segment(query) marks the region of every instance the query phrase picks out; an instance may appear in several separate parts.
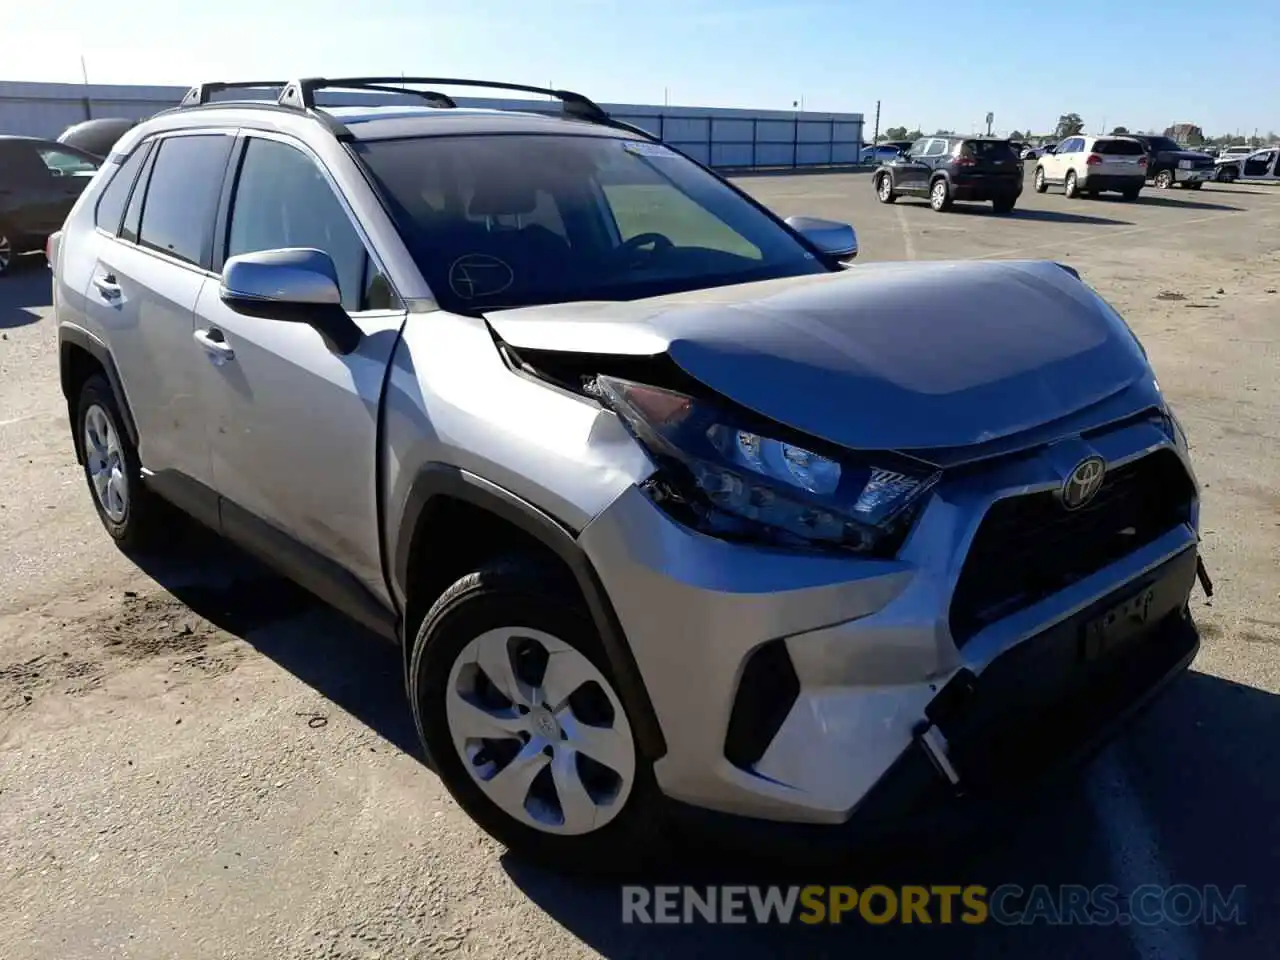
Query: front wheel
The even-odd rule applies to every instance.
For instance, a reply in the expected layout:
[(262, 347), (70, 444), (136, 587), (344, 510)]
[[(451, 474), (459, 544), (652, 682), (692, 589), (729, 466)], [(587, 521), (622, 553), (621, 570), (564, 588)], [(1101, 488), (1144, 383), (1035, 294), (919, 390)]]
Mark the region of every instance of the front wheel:
[(659, 852), (659, 797), (649, 764), (640, 752), (593, 623), (572, 586), (548, 575), (544, 561), (514, 557), (489, 564), (457, 581), (433, 604), (415, 638), (410, 667), (409, 686), (416, 729), (446, 788), (479, 826), (513, 851), (552, 866), (591, 872), (637, 867)]
[(1237, 179), (1238, 173), (1235, 167), (1225, 166), (1220, 168), (1216, 172), (1215, 177), (1217, 181), (1230, 183)]
[(1165, 169), (1159, 171), (1154, 178), (1154, 185), (1160, 189), (1168, 189), (1175, 185), (1175, 181), (1174, 176), (1171, 170)]
[(1065, 179), (1064, 188), (1065, 197), (1075, 199), (1080, 195), (1077, 176), (1074, 171), (1069, 171)]
[(930, 206), (936, 212), (944, 212), (950, 209), (952, 205), (952, 198), (948, 182), (943, 178), (938, 178), (930, 187)]
[(887, 173), (882, 173), (879, 177), (876, 184), (876, 192), (879, 202), (886, 204), (892, 203), (897, 199), (897, 195), (894, 191), (892, 177)]

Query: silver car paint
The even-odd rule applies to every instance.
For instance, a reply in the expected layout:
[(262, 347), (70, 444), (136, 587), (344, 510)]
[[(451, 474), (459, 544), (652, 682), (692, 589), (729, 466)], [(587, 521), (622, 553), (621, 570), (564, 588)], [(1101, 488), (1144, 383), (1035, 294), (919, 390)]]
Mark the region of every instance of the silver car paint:
[[(655, 767), (660, 786), (671, 796), (719, 809), (780, 819), (831, 822), (843, 819), (903, 748), (931, 693), (962, 664), (979, 669), (992, 658), (1195, 541), (1195, 520), (1078, 584), (988, 628), (958, 652), (947, 633), (946, 608), (969, 538), (994, 499), (1060, 485), (1061, 465), (1047, 456), (937, 488), (898, 559), (889, 561), (791, 553), (716, 540), (677, 525), (636, 487), (655, 467), (612, 412), (517, 372), (504, 361), (484, 320), (439, 312), (404, 245), (344, 147), (305, 117), (230, 107), (217, 110), (220, 120), (306, 143), (350, 205), (408, 313), (357, 318), (369, 336), (355, 355), (341, 359), (297, 326), (228, 318), (216, 299), (217, 279), (204, 276), (185, 328), (164, 350), (196, 359), (208, 423), (192, 436), (211, 438), (214, 482), (227, 483), (267, 519), (311, 541), (380, 594), (373, 465), (382, 467), (386, 556), (394, 556), (410, 486), (424, 468), (448, 463), (514, 493), (575, 531), (613, 601), (667, 739), (668, 753)], [(727, 376), (735, 335), (759, 350), (766, 336), (778, 342), (776, 309), (791, 296), (823, 315), (846, 304), (842, 275), (775, 284), (779, 299), (762, 311), (757, 287), (719, 288), (691, 295), (677, 322), (673, 298), (630, 304), (578, 304), (496, 314), (491, 322), (507, 340), (563, 349), (656, 353), (687, 341), (683, 315), (702, 309), (707, 348), (679, 354), (734, 395), (758, 398), (748, 378)], [(1015, 267), (954, 270), (976, 302), (948, 304), (937, 322), (963, 315), (967, 336), (995, 329), (1016, 335), (1006, 318), (989, 319), (997, 282), (1085, 327), (1085, 334), (1055, 333), (1039, 346), (1023, 338), (982, 368), (992, 383), (1047, 355), (1074, 361), (1095, 342), (1107, 342), (1122, 358), (1074, 394), (1063, 379), (1034, 399), (1039, 415), (1053, 419), (1124, 380), (1144, 398), (1151, 373), (1082, 293), (1069, 293), (1067, 275)], [(733, 767), (722, 756), (729, 709), (744, 659), (761, 642), (784, 636), (802, 681), (802, 696), (753, 774)], [(57, 269), (59, 321), (82, 325), (118, 353), (126, 341), (84, 299), (101, 246), (116, 245), (144, 256), (136, 269), (150, 286), (173, 284), (174, 263), (96, 233), (91, 212), (100, 183), (73, 210)], [(937, 302), (911, 296), (917, 274), (861, 268), (869, 274), (862, 314)], [(1170, 443), (1160, 431), (1140, 424), (1097, 436), (1090, 444), (1110, 465)], [(247, 373), (210, 365), (190, 336), (195, 316), (227, 326)], [(885, 396), (866, 384), (914, 387), (913, 403), (932, 402), (920, 368), (890, 349), (900, 368), (870, 371), (858, 403), (875, 403)], [(863, 441), (881, 437), (849, 413), (850, 395), (837, 395), (820, 418), (811, 402), (788, 414), (837, 436), (845, 420)], [(132, 130), (117, 148), (124, 151), (156, 131), (204, 126), (208, 110), (159, 117)], [(183, 388), (125, 379), (130, 405), (161, 412)], [(970, 417), (943, 430), (916, 423), (911, 438), (884, 431), (884, 439), (962, 443), (977, 422)], [(795, 360), (811, 363), (830, 328), (810, 322), (785, 328), (804, 342)], [(844, 370), (871, 359), (843, 341), (831, 357)], [(378, 373), (389, 358), (380, 447), (376, 446)], [(1003, 431), (1032, 426), (1037, 413), (1003, 419)], [(839, 304), (823, 299), (839, 288)]]
[(592, 352), (665, 352), (689, 374), (748, 408), (811, 434), (850, 448), (903, 450), (977, 444), (1012, 435), (1098, 403), (1151, 377), (1146, 358), (1122, 320), (1090, 289), (1051, 262), (867, 263), (845, 273), (715, 288), (635, 303), (535, 307), (492, 314), (495, 329), (512, 345)]
[[(629, 490), (583, 530), (580, 540), (614, 603), (663, 729), (668, 731), (668, 753), (654, 767), (663, 793), (690, 803), (737, 814), (794, 821), (839, 822), (848, 818), (860, 799), (907, 746), (929, 700), (962, 665), (978, 673), (996, 657), (1196, 543), (1196, 519), (1074, 585), (988, 627), (958, 650), (950, 637), (946, 612), (970, 541), (984, 513), (996, 499), (1060, 487), (1070, 467), (1047, 452), (1028, 461), (1012, 462), (939, 487), (894, 561), (793, 553), (727, 544), (673, 523), (638, 490)], [(735, 689), (747, 656), (761, 643), (784, 637), (801, 683), (801, 696), (752, 774), (732, 766), (723, 754)], [(1100, 436), (1072, 451), (1097, 453), (1112, 467), (1173, 444), (1156, 426), (1140, 423)]]

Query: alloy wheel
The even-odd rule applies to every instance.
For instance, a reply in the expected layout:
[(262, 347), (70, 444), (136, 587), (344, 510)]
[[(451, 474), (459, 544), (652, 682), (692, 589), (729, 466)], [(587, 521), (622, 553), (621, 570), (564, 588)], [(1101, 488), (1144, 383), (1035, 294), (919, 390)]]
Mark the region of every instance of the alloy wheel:
[(578, 836), (602, 828), (623, 810), (636, 778), (636, 747), (621, 701), (602, 672), (581, 651), (549, 634), (528, 628), (506, 627), (488, 631), (469, 642), (455, 660), (446, 689), (446, 714), (449, 736), (466, 769), (486, 796), (509, 817), (541, 832)]
[(931, 190), (931, 202), (935, 210), (941, 210), (946, 201), (947, 191), (946, 183), (942, 180), (938, 180), (933, 186)]
[(892, 193), (892, 188), (889, 175), (882, 175), (879, 184), (879, 196), (882, 202), (887, 202)]
[(107, 412), (97, 404), (92, 404), (85, 412), (83, 431), (85, 462), (97, 501), (108, 517), (115, 523), (121, 523), (127, 513), (129, 502), (129, 482), (118, 436)]

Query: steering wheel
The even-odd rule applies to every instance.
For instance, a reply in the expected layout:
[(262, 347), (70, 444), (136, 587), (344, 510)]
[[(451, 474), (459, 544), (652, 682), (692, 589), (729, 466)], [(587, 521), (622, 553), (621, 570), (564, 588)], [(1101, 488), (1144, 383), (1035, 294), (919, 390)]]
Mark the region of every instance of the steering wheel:
[(648, 246), (652, 248), (643, 260), (648, 260), (674, 247), (673, 241), (665, 235), (654, 232), (645, 232), (632, 237), (621, 244), (616, 251), (617, 257), (628, 265), (637, 265), (643, 262), (639, 255), (641, 250)]

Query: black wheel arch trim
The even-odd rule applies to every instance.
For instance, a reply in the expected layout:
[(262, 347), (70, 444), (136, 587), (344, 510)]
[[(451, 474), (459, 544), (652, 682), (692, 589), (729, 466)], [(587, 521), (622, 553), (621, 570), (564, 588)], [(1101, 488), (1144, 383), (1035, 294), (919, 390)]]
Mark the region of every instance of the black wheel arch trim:
[[(70, 376), (71, 370), (71, 348), (77, 348), (83, 350), (95, 359), (103, 369), (124, 421), (123, 426), (128, 438), (136, 449), (139, 445), (139, 436), (118, 369), (108, 347), (101, 340), (82, 328), (67, 324), (61, 324), (58, 331), (60, 384), (71, 414), (74, 418), (74, 405), (78, 398), (73, 392)], [(75, 437), (77, 457), (82, 456), (79, 439)]]
[[(638, 747), (651, 762), (666, 754), (665, 738), (627, 638), (594, 567), (570, 530), (529, 502), (498, 485), (452, 465), (430, 463), (419, 472), (410, 489), (393, 548), (392, 586), (403, 610), (409, 590), (409, 562), (415, 532), (429, 502), (440, 495), (455, 498), (488, 511), (519, 528), (559, 556), (572, 573), (585, 600), (632, 721)], [(402, 637), (407, 651), (411, 647), (412, 637)]]

